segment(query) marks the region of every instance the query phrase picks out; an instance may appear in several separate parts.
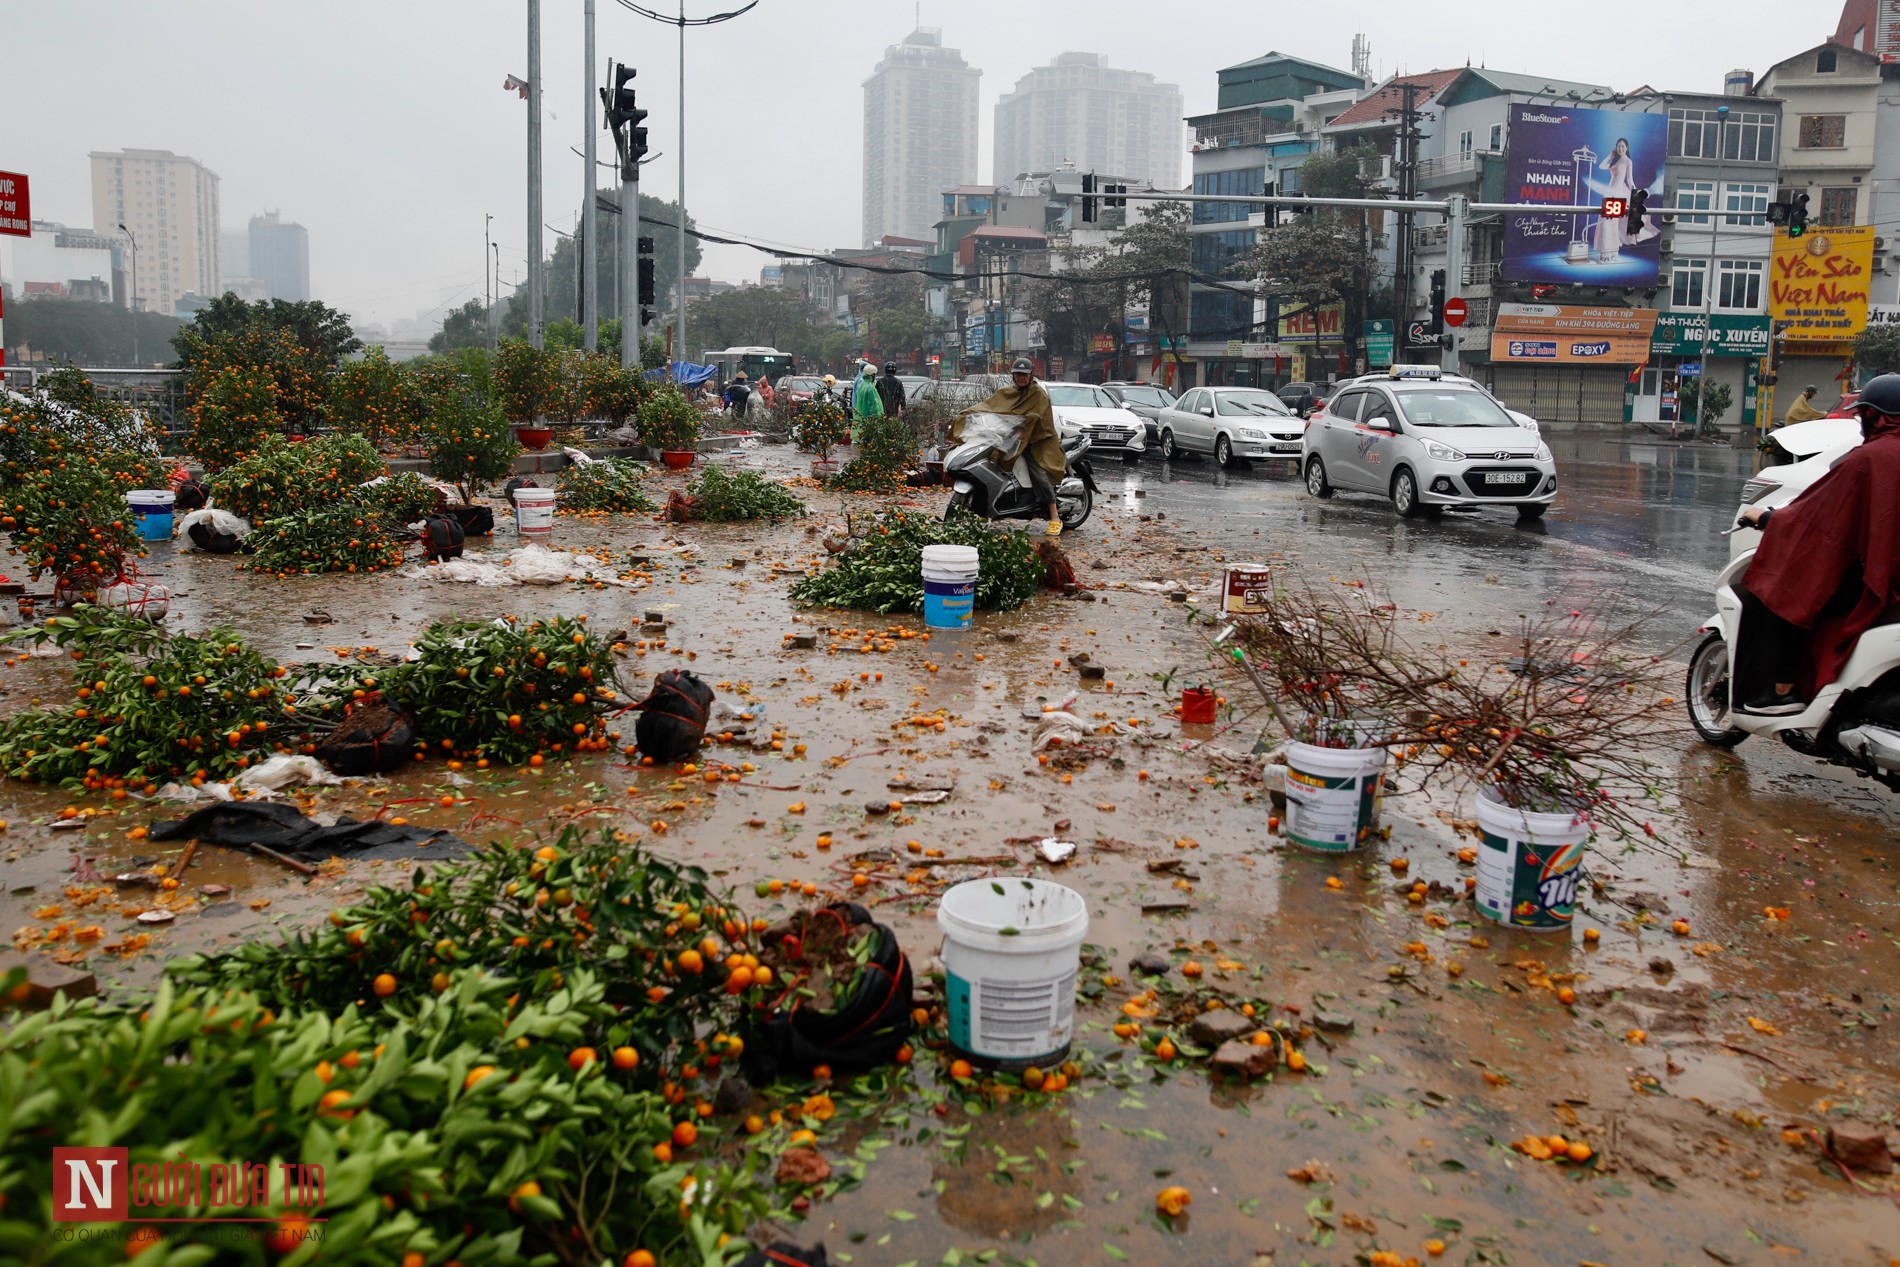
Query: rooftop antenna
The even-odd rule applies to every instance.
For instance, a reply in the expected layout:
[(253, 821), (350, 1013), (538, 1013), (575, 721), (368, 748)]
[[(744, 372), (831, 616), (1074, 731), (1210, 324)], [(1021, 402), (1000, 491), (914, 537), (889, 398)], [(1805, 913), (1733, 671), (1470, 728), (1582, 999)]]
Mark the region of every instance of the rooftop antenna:
[(1358, 33), (1353, 36), (1352, 47), (1352, 68), (1354, 73), (1363, 79), (1371, 80), (1371, 69), (1370, 44), (1365, 34)]

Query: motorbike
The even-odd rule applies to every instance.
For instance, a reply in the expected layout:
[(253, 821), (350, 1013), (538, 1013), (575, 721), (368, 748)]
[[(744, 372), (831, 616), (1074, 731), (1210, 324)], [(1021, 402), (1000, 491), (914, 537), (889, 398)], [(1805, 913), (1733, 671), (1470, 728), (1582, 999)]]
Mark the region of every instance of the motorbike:
[[(963, 509), (993, 521), (1007, 519), (1044, 520), (1048, 510), (1029, 479), (1026, 454), (1007, 466), (995, 458), (994, 451), (1013, 447), (1014, 428), (1001, 415), (976, 415), (966, 427), (961, 442), (944, 456), (944, 481), (952, 485), (952, 495), (943, 515), (947, 518)], [(1067, 473), (1055, 488), (1060, 519), (1065, 532), (1075, 531), (1089, 518), (1097, 488), (1088, 454), (1090, 441), (1085, 432), (1063, 436), (1060, 442), (1067, 461)]]
[(1717, 579), (1715, 615), (1703, 626), (1704, 635), (1689, 659), (1685, 700), (1692, 725), (1704, 741), (1726, 749), (1753, 735), (1774, 736), (1796, 751), (1855, 771), (1900, 792), (1900, 612), (1863, 633), (1837, 679), (1823, 688), (1801, 714), (1777, 716), (1755, 715), (1735, 710), (1731, 663), (1741, 624), (1742, 603), (1737, 588), (1756, 552), (1752, 548), (1738, 552)]

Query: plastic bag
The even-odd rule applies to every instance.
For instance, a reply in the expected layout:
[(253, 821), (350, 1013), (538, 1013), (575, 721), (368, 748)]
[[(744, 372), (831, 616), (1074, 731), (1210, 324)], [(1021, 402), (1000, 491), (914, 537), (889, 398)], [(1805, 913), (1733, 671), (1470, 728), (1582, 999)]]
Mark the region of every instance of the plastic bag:
[(634, 727), (638, 751), (660, 765), (682, 760), (696, 752), (700, 746), (714, 701), (714, 690), (695, 674), (682, 670), (667, 670), (657, 676), (648, 697), (633, 707), (641, 711)]
[(962, 421), (955, 443), (982, 443), (1006, 453), (1014, 451), (1017, 439), (1027, 422), (1024, 416), (978, 412), (967, 415)]
[(231, 782), (233, 786), (242, 788), (278, 790), (290, 786), (317, 786), (336, 785), (344, 782), (311, 755), (280, 753), (242, 771)]
[[(824, 1063), (837, 1071), (861, 1071), (890, 1062), (912, 1032), (913, 980), (911, 966), (892, 929), (873, 920), (865, 907), (854, 903), (837, 903), (815, 911), (801, 912), (762, 935), (768, 955), (779, 965), (780, 979), (786, 987), (774, 1009), (753, 1013), (742, 1056), (745, 1075), (756, 1086), (786, 1074), (807, 1075), (813, 1066)], [(810, 978), (814, 970), (828, 977), (836, 992), (827, 1010), (806, 998), (793, 984)], [(848, 949), (860, 930), (868, 930), (870, 953), (846, 980), (838, 965), (853, 962)]]
[(242, 540), (251, 532), (251, 527), (246, 520), (230, 512), (210, 507), (206, 507), (184, 515), (179, 522), (179, 527), (196, 550), (218, 554), (231, 554), (239, 550)]

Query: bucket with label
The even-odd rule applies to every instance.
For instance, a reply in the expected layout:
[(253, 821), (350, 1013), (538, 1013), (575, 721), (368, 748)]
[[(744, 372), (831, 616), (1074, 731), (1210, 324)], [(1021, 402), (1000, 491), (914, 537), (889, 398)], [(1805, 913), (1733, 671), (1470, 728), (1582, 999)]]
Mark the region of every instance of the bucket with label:
[(972, 546), (928, 545), (922, 551), (922, 576), (924, 587), (924, 614), (926, 627), (936, 629), (963, 629), (969, 627), (973, 618), (976, 587), (980, 571), (978, 549)]
[(1295, 741), (1287, 744), (1287, 766), (1284, 785), (1286, 803), (1285, 834), (1292, 843), (1319, 852), (1342, 853), (1363, 849), (1378, 823), (1383, 800), (1383, 772), (1389, 755), (1383, 747), (1357, 748), (1326, 747)]
[(1583, 857), (1593, 826), (1568, 812), (1538, 812), (1511, 808), (1493, 787), (1485, 787), (1477, 798), (1477, 816), (1482, 836), (1475, 897), (1479, 913), (1499, 923), (1531, 931), (1564, 931), (1571, 927), (1579, 885), (1583, 877)]
[(1221, 613), (1225, 615), (1256, 615), (1265, 614), (1272, 587), (1271, 570), (1260, 564), (1243, 565), (1228, 565), (1223, 572)]
[(556, 498), (556, 490), (547, 488), (523, 487), (516, 490), (514, 494), (518, 533), (525, 536), (551, 536)]
[(1072, 1038), (1080, 948), (1090, 925), (1085, 901), (1077, 892), (1046, 880), (1002, 877), (964, 882), (944, 893), (937, 915), (942, 941), (950, 1044), (960, 1053), (991, 1066), (1014, 1068), (1058, 1062), (1067, 1055)]
[(174, 494), (171, 490), (130, 490), (126, 495), (134, 520), (137, 534), (143, 541), (160, 541), (172, 539)]

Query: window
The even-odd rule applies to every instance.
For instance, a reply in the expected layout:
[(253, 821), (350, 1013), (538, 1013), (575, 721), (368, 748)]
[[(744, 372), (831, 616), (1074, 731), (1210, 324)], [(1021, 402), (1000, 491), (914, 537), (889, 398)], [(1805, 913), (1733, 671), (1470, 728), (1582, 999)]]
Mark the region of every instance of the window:
[(1369, 393), (1362, 391), (1346, 392), (1326, 406), (1326, 411), (1334, 417), (1343, 421), (1356, 422), (1362, 405)]
[(1849, 226), (1855, 224), (1856, 196), (1858, 191), (1853, 187), (1822, 188), (1818, 220), (1821, 225), (1838, 227)]
[[(1202, 194), (1260, 196), (1264, 187), (1264, 170), (1257, 168), (1195, 174), (1193, 193)], [(1256, 207), (1246, 203), (1214, 203), (1194, 203), (1193, 223), (1204, 224), (1246, 220)]]
[(1236, 265), (1254, 244), (1255, 235), (1252, 229), (1238, 229), (1191, 235), (1192, 249), (1191, 263), (1195, 271), (1205, 275), (1220, 276)]
[(1489, 137), (1488, 149), (1493, 152), (1501, 152), (1504, 147), (1504, 126), (1501, 122), (1491, 125)]
[(1844, 148), (1845, 115), (1802, 115), (1799, 120), (1798, 148)]
[(1250, 338), (1254, 329), (1252, 296), (1224, 291), (1197, 291), (1192, 294), (1190, 313), (1190, 336), (1197, 341), (1225, 341)]
[(1474, 133), (1468, 129), (1460, 132), (1459, 143), (1459, 152), (1461, 159), (1469, 160), (1473, 154), (1474, 146)]
[(1725, 260), (1719, 262), (1717, 295), (1715, 307), (1723, 310), (1755, 312), (1761, 309), (1762, 282), (1764, 274), (1764, 260)]
[(1679, 260), (1673, 265), (1671, 275), (1671, 308), (1675, 310), (1699, 310), (1703, 304), (1707, 266), (1707, 260)]
[(1816, 64), (1816, 73), (1824, 74), (1837, 72), (1837, 51), (1830, 47), (1821, 50), (1817, 53)]
[(1727, 213), (1722, 224), (1729, 226), (1762, 226), (1766, 223), (1764, 213), (1772, 193), (1772, 185), (1765, 183), (1732, 183), (1724, 186), (1722, 207)]
[(1719, 156), (1731, 161), (1772, 162), (1777, 159), (1775, 116), (1767, 113), (1730, 111), (1725, 125), (1715, 109), (1685, 109), (1669, 110), (1668, 154), (1672, 157), (1715, 159)]
[(1707, 224), (1710, 218), (1706, 216), (1682, 215), (1684, 210), (1696, 210), (1705, 211), (1713, 209), (1715, 186), (1713, 181), (1677, 181), (1674, 204), (1680, 223)]

